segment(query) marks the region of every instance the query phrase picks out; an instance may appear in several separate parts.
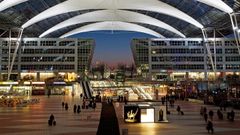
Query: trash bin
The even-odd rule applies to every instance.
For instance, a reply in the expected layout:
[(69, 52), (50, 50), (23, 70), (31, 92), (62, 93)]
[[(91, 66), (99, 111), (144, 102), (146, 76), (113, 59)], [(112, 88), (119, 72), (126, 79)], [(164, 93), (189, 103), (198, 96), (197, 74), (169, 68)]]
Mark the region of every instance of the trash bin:
[(128, 129), (122, 129), (122, 135), (128, 135)]

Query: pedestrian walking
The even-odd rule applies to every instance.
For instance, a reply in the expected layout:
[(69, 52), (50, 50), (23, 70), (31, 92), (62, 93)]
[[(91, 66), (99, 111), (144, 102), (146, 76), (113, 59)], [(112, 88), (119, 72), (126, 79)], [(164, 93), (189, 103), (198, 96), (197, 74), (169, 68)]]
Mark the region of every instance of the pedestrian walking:
[(218, 118), (219, 120), (223, 120), (223, 115), (221, 111), (219, 109), (217, 112)]
[(210, 130), (213, 135), (214, 131), (214, 130), (212, 121), (208, 120), (206, 128), (209, 134), (210, 132)]
[(209, 112), (209, 117), (212, 121), (213, 119), (214, 113), (211, 109)]
[(204, 115), (204, 119), (207, 124), (208, 117), (208, 114), (206, 112)]
[(65, 110), (68, 110), (68, 103), (65, 103)]
[(56, 123), (56, 122), (53, 114), (51, 114), (48, 121), (48, 125), (50, 126), (54, 125), (55, 127)]
[(79, 114), (81, 112), (81, 108), (79, 104), (77, 107), (77, 113)]
[(73, 108), (74, 113), (76, 113), (77, 109), (77, 105), (75, 104)]
[(180, 106), (177, 106), (177, 110), (178, 114), (181, 114), (181, 110)]

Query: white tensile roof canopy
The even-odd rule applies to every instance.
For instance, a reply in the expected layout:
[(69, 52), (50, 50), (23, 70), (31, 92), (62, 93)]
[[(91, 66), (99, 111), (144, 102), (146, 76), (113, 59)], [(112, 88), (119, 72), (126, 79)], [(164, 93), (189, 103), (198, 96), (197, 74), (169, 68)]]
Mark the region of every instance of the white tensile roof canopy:
[[(89, 10), (89, 13), (82, 14), (68, 19), (56, 24), (45, 31), (39, 37), (43, 37), (53, 32), (72, 25), (89, 22), (104, 22), (102, 23), (95, 23), (90, 25), (82, 26), (72, 31), (76, 32), (76, 31), (80, 32), (90, 30), (89, 31), (96, 30), (102, 30), (111, 29), (105, 25), (110, 23), (115, 24), (118, 22), (114, 27), (121, 26), (123, 27), (115, 28), (117, 30), (125, 30), (136, 31), (150, 34), (156, 36), (161, 37), (165, 37), (160, 34), (148, 28), (144, 28), (144, 27), (137, 24), (132, 24), (131, 22), (135, 23), (139, 23), (151, 25), (167, 30), (176, 34), (181, 37), (186, 37), (182, 32), (168, 24), (153, 17), (132, 11), (132, 10), (136, 10), (149, 11), (158, 13), (173, 17), (188, 23), (200, 29), (204, 27), (200, 22), (186, 13), (168, 4), (158, 0), (67, 0), (58, 4), (48, 8), (25, 22), (22, 26), (22, 28), (27, 28), (32, 25), (46, 19), (59, 15), (76, 11)], [(199, 2), (215, 8), (229, 14), (234, 10), (221, 0), (196, 0)], [(35, 0), (3, 0), (0, 4), (0, 10), (1, 12), (17, 5), (30, 1), (37, 1)], [(99, 10), (101, 11), (90, 11), (91, 9)], [(88, 26), (94, 27), (89, 29)], [(139, 27), (139, 30), (135, 29)], [(191, 1), (197, 1), (193, 0)]]

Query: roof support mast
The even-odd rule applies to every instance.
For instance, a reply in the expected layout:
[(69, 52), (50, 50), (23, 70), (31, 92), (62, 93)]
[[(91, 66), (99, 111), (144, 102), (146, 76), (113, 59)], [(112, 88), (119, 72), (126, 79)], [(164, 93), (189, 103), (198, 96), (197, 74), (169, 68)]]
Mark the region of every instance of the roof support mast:
[[(213, 57), (209, 44), (209, 42), (207, 34), (207, 30), (208, 29), (204, 28), (202, 30), (203, 37), (203, 41), (205, 42), (203, 42), (206, 47), (208, 55), (208, 57), (209, 57), (213, 72), (214, 72), (215, 77), (214, 78), (216, 77), (216, 65), (214, 63), (216, 62), (213, 61)], [(216, 54), (214, 54), (215, 58), (216, 61)], [(214, 51), (215, 49), (215, 44), (214, 46)], [(213, 52), (216, 53), (216, 51)]]
[(240, 33), (237, 20), (236, 14), (234, 12), (229, 14), (233, 29), (235, 39), (237, 48), (239, 53), (240, 56), (240, 45), (239, 47), (240, 41)]
[[(21, 42), (23, 31), (22, 27), (20, 30), (19, 28), (19, 32), (16, 43), (16, 47), (13, 49), (15, 49), (12, 57), (12, 61), (11, 58), (11, 43), (10, 41), (9, 48), (9, 63), (8, 72), (8, 76), (7, 80), (10, 80), (10, 76), (12, 72), (13, 66), (15, 61), (19, 46), (21, 45)], [(9, 38), (10, 40), (11, 38), (11, 34), (8, 35), (10, 35)]]

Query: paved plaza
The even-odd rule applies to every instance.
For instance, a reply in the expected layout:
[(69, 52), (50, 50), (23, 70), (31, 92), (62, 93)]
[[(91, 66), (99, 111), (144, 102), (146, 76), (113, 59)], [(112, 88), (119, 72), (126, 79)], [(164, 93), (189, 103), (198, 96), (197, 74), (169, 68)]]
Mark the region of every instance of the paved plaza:
[[(219, 107), (217, 107), (209, 105), (204, 105), (196, 103), (192, 103), (185, 101), (178, 101), (175, 105), (174, 109), (170, 107), (169, 109), (171, 113), (168, 117), (169, 123), (142, 123), (136, 124), (128, 123), (124, 123), (122, 115), (122, 111), (121, 111), (124, 104), (120, 104), (118, 108), (115, 104), (115, 107), (117, 114), (119, 122), (120, 129), (128, 129), (128, 134), (131, 135), (206, 135), (208, 134), (206, 130), (206, 124), (203, 118), (200, 114), (200, 107), (202, 106), (206, 106), (208, 110), (213, 110), (214, 112), (214, 117), (213, 121), (215, 133), (213, 134), (218, 135), (239, 135), (240, 133), (240, 112), (239, 110), (235, 110), (236, 119), (233, 123), (227, 120), (226, 119), (227, 112), (224, 112), (224, 120), (218, 120), (216, 112)], [(177, 105), (180, 105), (184, 114), (185, 115), (178, 115), (177, 110), (176, 112)], [(227, 111), (231, 111), (231, 107), (230, 109), (229, 107)]]
[[(16, 107), (0, 108), (0, 134), (3, 135), (80, 135), (94, 135), (96, 134), (99, 123), (101, 111), (101, 104), (97, 104), (95, 111), (93, 109), (81, 110), (81, 114), (73, 114), (73, 104), (80, 104), (80, 99), (76, 97), (74, 98), (66, 96), (65, 97), (61, 96), (50, 96), (50, 99), (44, 96), (36, 98), (40, 98), (40, 103), (32, 105), (25, 107)], [(55, 126), (48, 126), (47, 122), (51, 113), (54, 114), (57, 125)], [(64, 110), (61, 105), (62, 101), (68, 102), (69, 107), (68, 111)]]
[[(40, 103), (32, 105), (25, 107), (10, 107), (0, 108), (0, 134), (3, 135), (96, 135), (100, 119), (102, 106), (99, 102), (95, 111), (92, 109), (84, 110), (79, 114), (73, 114), (73, 104), (81, 104), (79, 97), (74, 98), (66, 96), (50, 96), (50, 98), (43, 96), (39, 96), (40, 100)], [(199, 113), (200, 108), (202, 104), (188, 102), (186, 101), (177, 101), (174, 108), (169, 108), (171, 113), (168, 117), (169, 123), (155, 123), (127, 124), (123, 122), (122, 113), (123, 112), (122, 108), (124, 104), (122, 102), (117, 108), (115, 104), (116, 111), (120, 130), (123, 129), (128, 129), (129, 135), (206, 135), (208, 134), (205, 128), (206, 125), (202, 117)], [(229, 134), (234, 135), (240, 135), (240, 111), (235, 109), (236, 115), (236, 120), (233, 122), (226, 120), (226, 113), (232, 109), (230, 107), (224, 114), (224, 120), (218, 120), (216, 113), (218, 107), (207, 105), (207, 109), (210, 110), (210, 109), (214, 110), (214, 117), (213, 124), (214, 122), (215, 135), (225, 135)], [(51, 113), (53, 113), (57, 122), (57, 126), (48, 126), (47, 121)], [(67, 111), (61, 107), (61, 101), (68, 102), (69, 106), (69, 110)], [(176, 109), (176, 105), (180, 105), (185, 115), (178, 115)]]

